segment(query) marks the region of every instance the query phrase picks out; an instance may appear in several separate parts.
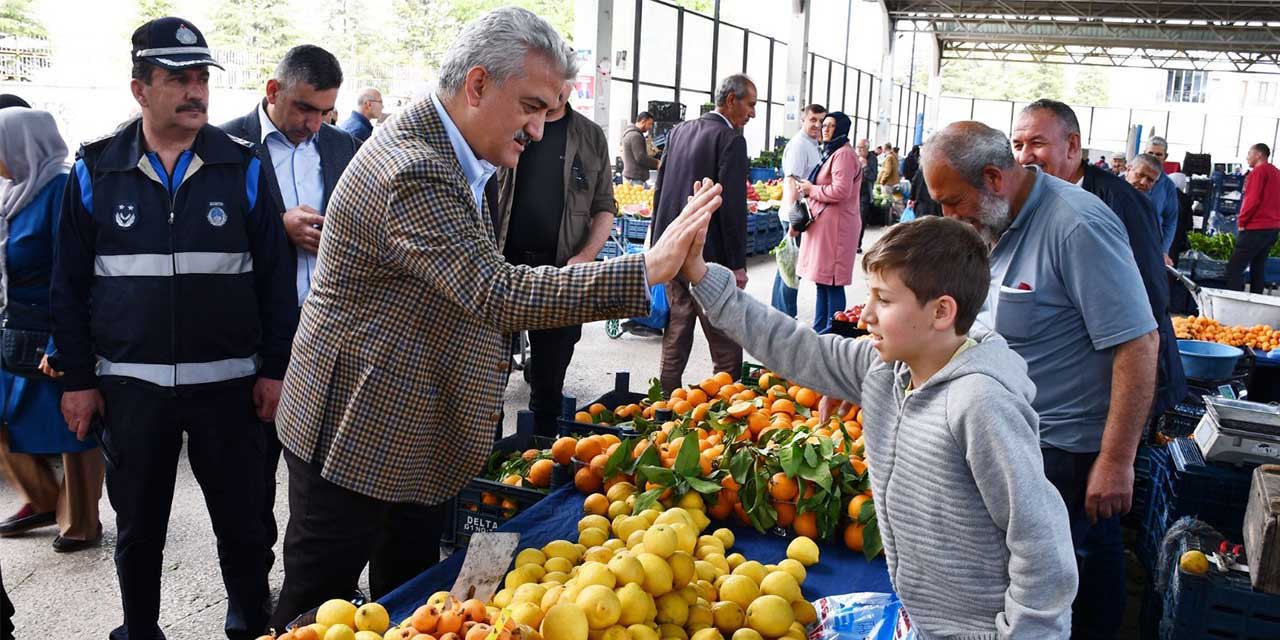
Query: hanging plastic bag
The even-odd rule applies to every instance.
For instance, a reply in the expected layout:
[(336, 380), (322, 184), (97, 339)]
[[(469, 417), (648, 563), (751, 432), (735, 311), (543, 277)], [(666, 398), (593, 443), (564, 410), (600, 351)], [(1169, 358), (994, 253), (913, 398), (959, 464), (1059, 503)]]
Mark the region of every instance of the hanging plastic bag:
[(906, 207), (903, 212), (898, 222), (909, 222), (915, 219), (916, 215), (912, 207)]
[(799, 281), (796, 272), (796, 264), (798, 260), (799, 251), (796, 240), (785, 233), (783, 238), (775, 248), (770, 251), (774, 256), (778, 266), (778, 271), (784, 284), (793, 289), (798, 288)]
[(825, 597), (813, 602), (819, 617), (808, 637), (812, 640), (918, 640), (919, 636), (912, 628), (912, 624), (896, 594), (884, 593), (862, 592)]

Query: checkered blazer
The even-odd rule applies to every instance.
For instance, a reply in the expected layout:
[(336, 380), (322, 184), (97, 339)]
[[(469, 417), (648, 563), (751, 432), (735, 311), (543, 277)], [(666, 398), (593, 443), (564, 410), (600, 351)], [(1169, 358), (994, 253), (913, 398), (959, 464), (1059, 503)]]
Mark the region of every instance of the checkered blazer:
[(482, 468), (491, 448), (509, 371), (509, 352), (503, 333), (648, 314), (649, 302), (642, 255), (558, 269), (508, 265), (496, 246), (490, 213), (480, 212), (430, 98), (420, 100), (395, 117), (363, 145), (339, 181), (329, 203), (313, 287), (304, 306), (277, 416), (280, 441), (297, 457), (321, 464), (323, 477), (350, 490), (384, 501), (437, 504), (451, 497)]

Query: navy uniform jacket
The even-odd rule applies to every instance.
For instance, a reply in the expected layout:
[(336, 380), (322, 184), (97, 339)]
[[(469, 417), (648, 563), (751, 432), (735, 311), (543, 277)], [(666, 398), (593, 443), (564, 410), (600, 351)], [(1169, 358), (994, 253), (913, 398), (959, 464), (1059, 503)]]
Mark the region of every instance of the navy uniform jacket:
[(99, 376), (127, 376), (165, 387), (220, 382), (252, 376), (282, 379), (287, 365), (297, 313), (293, 263), (276, 207), (267, 193), (265, 172), (252, 146), (206, 124), (168, 176), (157, 155), (146, 150), (139, 119), (109, 136), (82, 146), (69, 179), (60, 217), (51, 296), (54, 338), (60, 353), (66, 391), (96, 388)]
[(1154, 402), (1155, 416), (1161, 414), (1182, 400), (1186, 392), (1186, 382), (1168, 310), (1169, 299), (1168, 280), (1164, 264), (1156, 213), (1150, 201), (1120, 177), (1086, 162), (1084, 166), (1083, 188), (1103, 201), (1119, 217), (1127, 232), (1132, 252), (1143, 282), (1157, 327), (1160, 342), (1158, 357), (1158, 386)]

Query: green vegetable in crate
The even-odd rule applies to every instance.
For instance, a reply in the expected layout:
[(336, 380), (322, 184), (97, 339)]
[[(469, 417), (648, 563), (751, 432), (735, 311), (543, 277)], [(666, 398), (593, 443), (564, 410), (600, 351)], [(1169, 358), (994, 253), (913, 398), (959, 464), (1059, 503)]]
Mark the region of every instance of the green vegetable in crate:
[(1188, 234), (1187, 238), (1190, 249), (1200, 253), (1209, 258), (1216, 260), (1228, 260), (1234, 252), (1236, 241), (1235, 235), (1228, 233), (1221, 233), (1210, 235), (1198, 232), (1193, 232)]
[(529, 449), (523, 452), (496, 452), (491, 455), (484, 477), (513, 486), (545, 490), (549, 487), (555, 463), (550, 450)]

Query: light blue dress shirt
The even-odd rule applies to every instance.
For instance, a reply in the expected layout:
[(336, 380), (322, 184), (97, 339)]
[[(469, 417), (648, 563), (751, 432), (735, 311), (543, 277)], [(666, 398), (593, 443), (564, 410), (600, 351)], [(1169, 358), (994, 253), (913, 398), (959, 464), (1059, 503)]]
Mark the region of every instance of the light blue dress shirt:
[[(296, 146), (275, 127), (261, 104), (258, 111), (262, 134), (261, 143), (268, 148), (286, 212), (304, 204), (323, 214), (324, 185), (321, 158), (316, 134)], [(301, 307), (309, 292), (318, 256), (297, 246), (296, 277), (297, 304)]]
[(485, 185), (498, 168), (490, 163), (476, 156), (436, 95), (432, 92), (431, 100), (443, 124), (452, 147), (475, 198), (477, 209), (483, 214), (483, 202)]
[(1177, 193), (1177, 188), (1167, 174), (1162, 174), (1147, 194), (1155, 209), (1158, 217), (1157, 223), (1161, 231), (1161, 246), (1164, 254), (1168, 255), (1176, 232), (1180, 209)]

